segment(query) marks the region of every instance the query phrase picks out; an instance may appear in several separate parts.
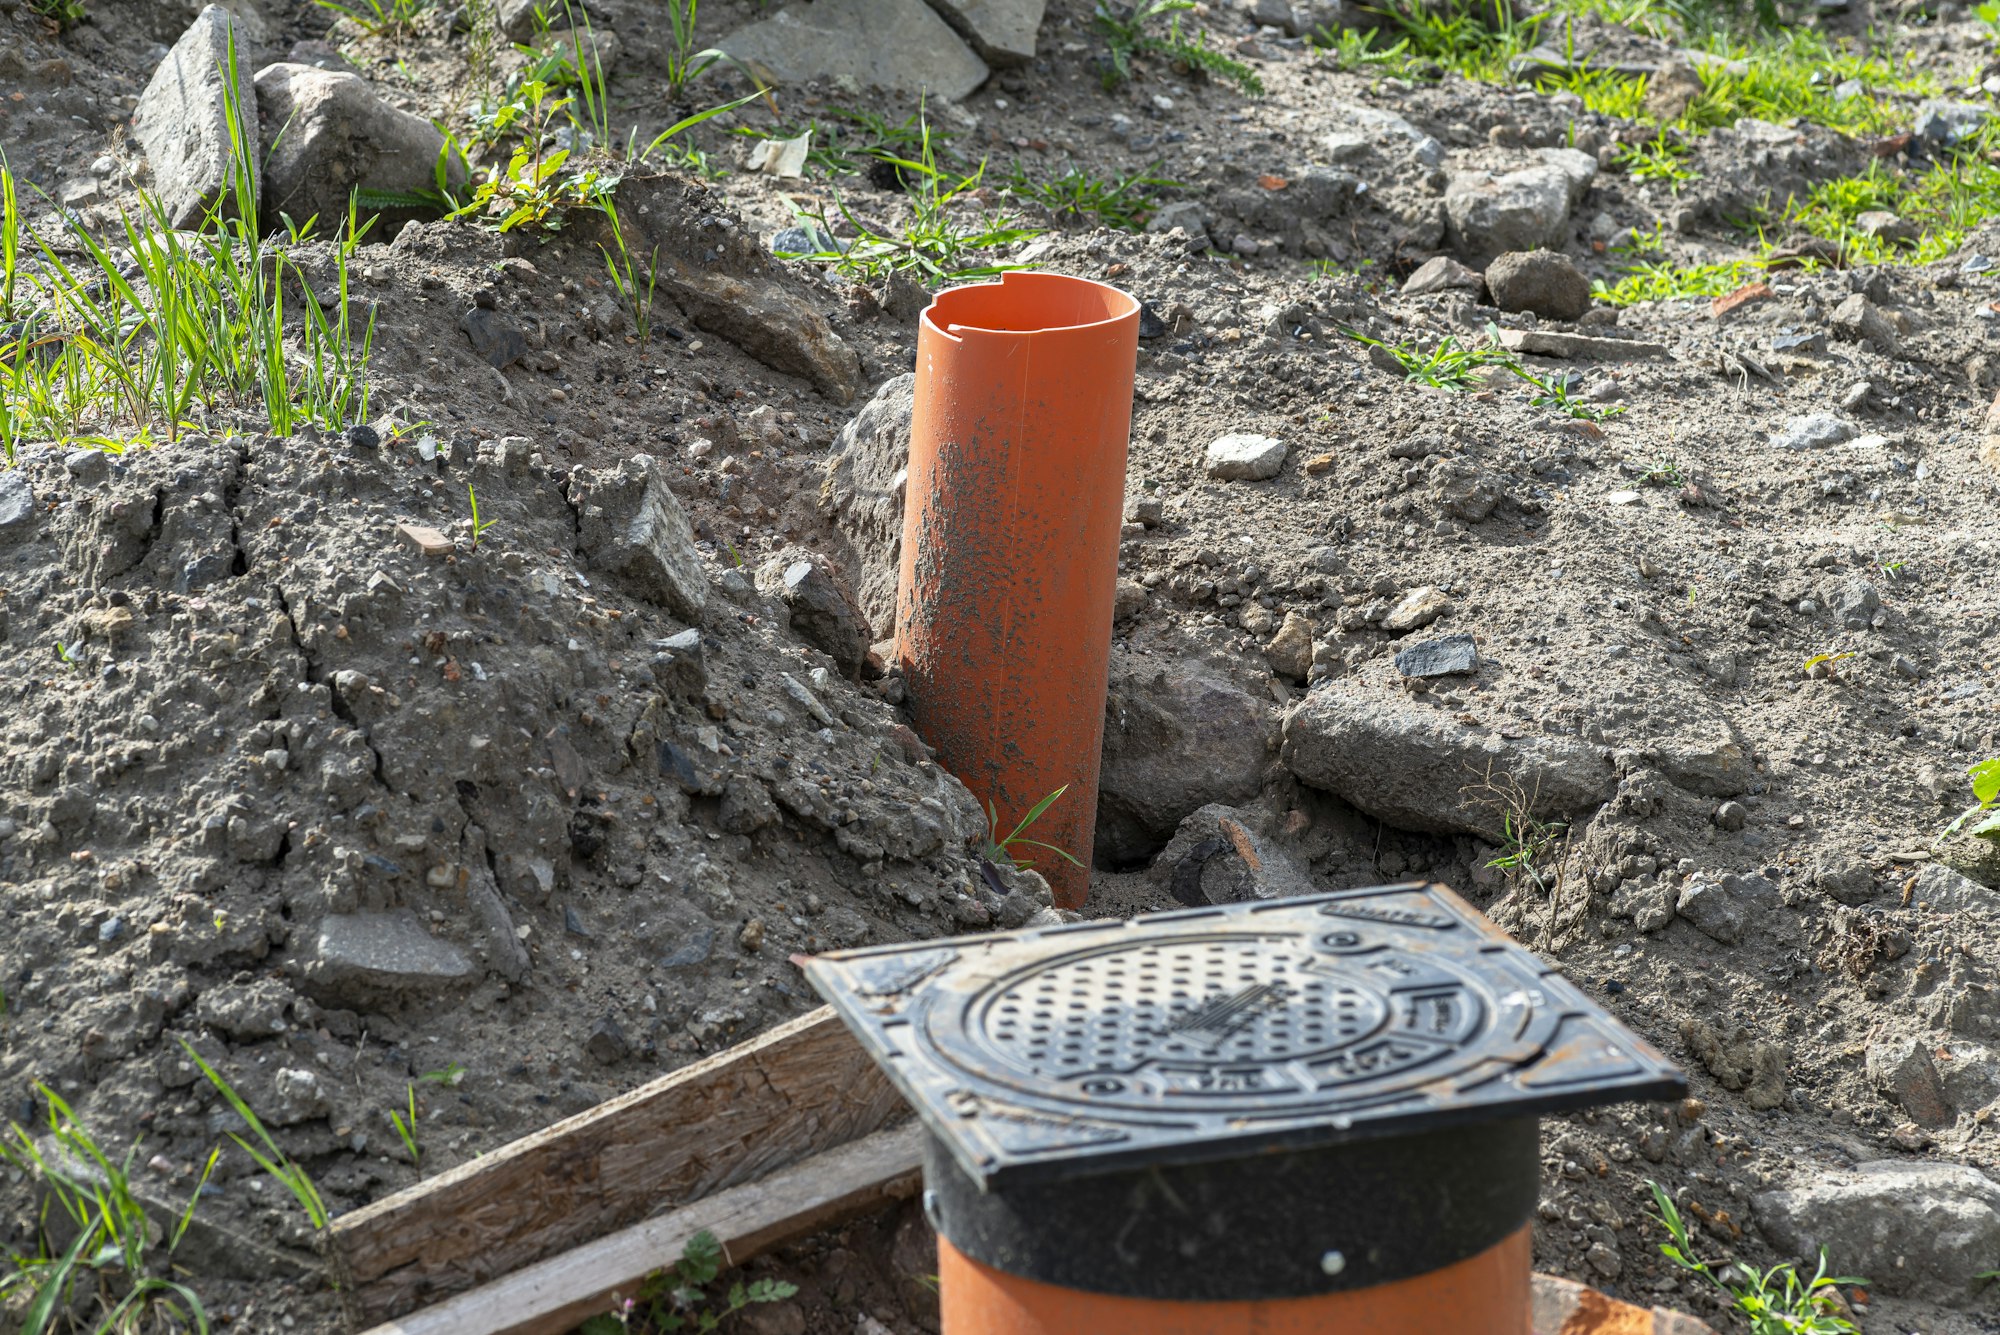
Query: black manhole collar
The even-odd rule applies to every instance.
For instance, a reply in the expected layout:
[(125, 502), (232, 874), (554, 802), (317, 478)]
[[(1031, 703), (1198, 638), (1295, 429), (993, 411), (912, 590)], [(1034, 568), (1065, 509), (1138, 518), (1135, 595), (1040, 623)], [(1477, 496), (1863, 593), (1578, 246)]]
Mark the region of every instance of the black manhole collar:
[(1667, 1060), (1441, 885), (1408, 884), (828, 954), (806, 962), (806, 972), (969, 1176), (984, 1189), (1143, 1166), (1208, 1162), (1269, 1150), (1310, 1149), (1621, 1101), (1680, 1097), (1686, 1080)]

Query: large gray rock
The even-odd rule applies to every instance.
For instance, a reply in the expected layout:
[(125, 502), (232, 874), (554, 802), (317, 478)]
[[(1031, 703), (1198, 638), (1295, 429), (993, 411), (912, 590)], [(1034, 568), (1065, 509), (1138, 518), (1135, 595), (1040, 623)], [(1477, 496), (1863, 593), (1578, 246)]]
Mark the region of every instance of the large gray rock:
[(1392, 827), (1428, 833), (1490, 835), (1502, 827), (1502, 811), (1485, 787), (1487, 779), (1514, 781), (1539, 818), (1568, 818), (1603, 803), (1615, 789), (1617, 775), (1601, 748), (1563, 737), (1508, 738), (1463, 724), (1442, 709), (1392, 697), (1373, 697), (1336, 682), (1315, 692), (1286, 720), (1283, 761), (1302, 782), (1331, 792)]
[(1829, 1173), (1815, 1182), (1758, 1195), (1753, 1202), (1756, 1219), (1765, 1235), (1785, 1254), (1810, 1264), (1824, 1247), (1834, 1272), (1867, 1276), (1870, 1287), (1890, 1296), (1913, 1294), (1960, 1302), (1973, 1294), (1978, 1273), (1993, 1269), (2000, 1254), (2000, 1183), (1966, 1165), (1881, 1160)]
[(1718, 943), (1732, 945), (1741, 941), (1759, 920), (1777, 912), (1782, 906), (1782, 900), (1775, 886), (1763, 876), (1699, 872), (1689, 878), (1681, 888), (1676, 905), (1679, 915)]
[[(268, 226), (286, 215), (299, 224), (316, 215), (323, 235), (345, 219), (351, 193), (359, 189), (405, 195), (434, 188), (436, 167), (446, 147), (441, 133), (425, 119), (383, 103), (358, 75), (281, 62), (259, 71), (254, 82), (258, 109), (269, 149), (260, 210)], [(376, 209), (387, 219), (416, 217), (427, 210), (414, 207)], [(448, 161), (448, 181), (464, 183), (464, 164), (454, 157)]]
[(1115, 652), (1110, 674), (1095, 842), (1096, 856), (1117, 865), (1147, 857), (1164, 845), (1184, 818), (1209, 803), (1239, 804), (1257, 795), (1270, 760), (1264, 707), (1244, 689), (1199, 662), (1178, 662)]
[(409, 910), (329, 916), (320, 923), (313, 956), (305, 970), (306, 985), (321, 999), (349, 1005), (370, 1005), (387, 998), (436, 993), (471, 978), (474, 968), (467, 956), (455, 946), (431, 935)]
[(1484, 266), (1505, 252), (1564, 248), (1572, 209), (1580, 202), (1596, 170), (1595, 160), (1575, 150), (1543, 150), (1540, 163), (1502, 174), (1472, 169), (1453, 174), (1446, 188), (1447, 233), (1453, 249), (1469, 263)]
[(638, 591), (688, 622), (698, 620), (707, 598), (708, 582), (687, 516), (667, 484), (659, 464), (653, 456), (635, 455), (613, 468), (578, 472), (572, 479), (570, 499), (579, 516), (578, 545), (595, 566), (623, 575)]
[(769, 367), (807, 380), (825, 396), (840, 404), (851, 402), (860, 384), (859, 360), (856, 354), (811, 306), (776, 281), (741, 277), (679, 265), (670, 273), (661, 273), (661, 287), (688, 315), (697, 326), (721, 336)]
[(1036, 38), (1047, 0), (931, 0), (932, 8), (992, 67), (1020, 66), (1033, 59), (1036, 49)]
[[(154, 188), (169, 223), (176, 228), (194, 227), (213, 208), (222, 204), (225, 215), (235, 212), (230, 195), (234, 153), (228, 122), (228, 107), (236, 109), (254, 181), (261, 156), (257, 107), (252, 88), (249, 44), (229, 12), (218, 4), (205, 7), (161, 62), (141, 95), (133, 116), (134, 133), (144, 149), (154, 177)], [(232, 33), (238, 53), (234, 80), (228, 73)]]
[(1879, 1093), (1892, 1100), (1920, 1126), (1933, 1129), (1951, 1125), (1956, 1115), (1931, 1054), (1931, 1044), (1915, 1037), (1904, 1035), (1879, 1040), (1869, 1045), (1866, 1056), (1866, 1074)]
[(869, 626), (845, 580), (830, 568), (825, 558), (798, 548), (790, 548), (759, 568), (757, 580), (759, 588), (782, 601), (788, 610), (791, 629), (803, 640), (831, 656), (844, 676), (857, 677), (871, 642)]
[(794, 3), (721, 39), (716, 46), (782, 84), (796, 84), (818, 79), (852, 91), (873, 87), (958, 101), (980, 86), (988, 76), (988, 67), (923, 0), (814, 0), (810, 4)]
[(846, 563), (856, 588), (860, 606), (878, 640), (894, 634), (897, 581), (899, 576), (904, 497), (908, 471), (915, 374), (906, 372), (885, 382), (840, 433), (822, 483), (819, 502), (848, 544), (852, 557)]

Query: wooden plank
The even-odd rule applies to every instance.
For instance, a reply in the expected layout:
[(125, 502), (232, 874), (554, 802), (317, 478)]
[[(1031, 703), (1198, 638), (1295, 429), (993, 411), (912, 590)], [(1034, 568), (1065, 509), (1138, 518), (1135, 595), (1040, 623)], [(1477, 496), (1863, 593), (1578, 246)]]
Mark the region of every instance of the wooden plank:
[(565, 1335), (590, 1315), (610, 1310), (616, 1294), (632, 1295), (645, 1277), (678, 1261), (690, 1237), (706, 1228), (722, 1243), (729, 1266), (738, 1265), (769, 1248), (914, 1194), (921, 1184), (922, 1129), (914, 1120), (802, 1161), (758, 1181), (738, 1186), (541, 1262), (410, 1315), (378, 1326), (367, 1335)]
[(374, 1325), (615, 1232), (652, 1215), (767, 1176), (776, 1170), (877, 1131), (908, 1114), (902, 1099), (827, 1007), (334, 1221), (328, 1240), (351, 1329)]

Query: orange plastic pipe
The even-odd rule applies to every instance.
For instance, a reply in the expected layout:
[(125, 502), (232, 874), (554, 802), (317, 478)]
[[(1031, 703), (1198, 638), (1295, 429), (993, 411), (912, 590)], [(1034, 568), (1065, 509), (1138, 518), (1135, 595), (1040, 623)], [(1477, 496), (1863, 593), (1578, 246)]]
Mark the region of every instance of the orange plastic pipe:
[(1007, 1275), (966, 1257), (941, 1237), (939, 1241), (939, 1284), (943, 1335), (1531, 1335), (1531, 1230), (1525, 1226), (1486, 1251), (1430, 1273), (1372, 1287), (1317, 1296), (1242, 1302), (1170, 1302), (1076, 1291)]
[(1044, 797), (1067, 784), (1065, 794), (1024, 836), (1067, 850), (1081, 868), (1041, 849), (1019, 848), (1049, 880), (1060, 906), (1078, 908), (1086, 897), (1093, 836), (1137, 341), (1138, 302), (1104, 283), (1053, 274), (1006, 273), (1000, 281), (941, 291), (919, 321), (914, 413), (897, 607), (897, 649), (915, 725), (947, 768), (996, 811), (1002, 837)]

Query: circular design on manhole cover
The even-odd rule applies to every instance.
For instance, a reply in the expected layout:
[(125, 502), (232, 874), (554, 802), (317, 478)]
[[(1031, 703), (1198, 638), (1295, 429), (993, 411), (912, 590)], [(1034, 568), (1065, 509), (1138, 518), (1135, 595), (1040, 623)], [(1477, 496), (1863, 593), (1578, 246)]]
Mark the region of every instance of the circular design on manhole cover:
[(1451, 1074), (1480, 1061), (1476, 1039), (1491, 1030), (1496, 1011), (1487, 989), (1457, 969), (1370, 941), (1374, 933), (1341, 929), (1305, 934), (1219, 931), (1131, 941), (1055, 955), (999, 978), (961, 1002), (934, 1008), (925, 1030), (938, 1051), (969, 1074), (1027, 1095), (1110, 1108), (1331, 1105)]

